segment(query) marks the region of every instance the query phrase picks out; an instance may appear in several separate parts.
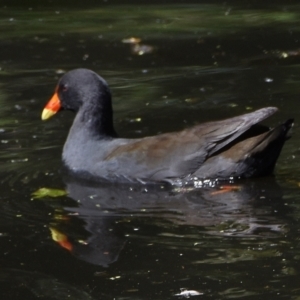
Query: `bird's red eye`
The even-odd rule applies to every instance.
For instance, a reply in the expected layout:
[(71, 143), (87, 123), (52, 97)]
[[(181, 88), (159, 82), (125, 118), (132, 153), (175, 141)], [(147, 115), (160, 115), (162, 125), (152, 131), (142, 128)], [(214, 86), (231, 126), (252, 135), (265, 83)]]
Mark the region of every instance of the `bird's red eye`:
[(68, 90), (68, 86), (66, 85), (62, 85), (61, 90), (64, 92)]

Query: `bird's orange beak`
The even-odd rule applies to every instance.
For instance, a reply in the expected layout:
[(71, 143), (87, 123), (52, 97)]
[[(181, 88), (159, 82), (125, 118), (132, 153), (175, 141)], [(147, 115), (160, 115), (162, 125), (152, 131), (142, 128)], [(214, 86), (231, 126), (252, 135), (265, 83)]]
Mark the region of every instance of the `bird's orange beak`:
[(59, 111), (61, 107), (61, 103), (59, 98), (58, 96), (57, 89), (52, 97), (49, 101), (44, 108), (42, 112), (41, 118), (42, 120), (46, 120), (53, 116), (55, 114)]

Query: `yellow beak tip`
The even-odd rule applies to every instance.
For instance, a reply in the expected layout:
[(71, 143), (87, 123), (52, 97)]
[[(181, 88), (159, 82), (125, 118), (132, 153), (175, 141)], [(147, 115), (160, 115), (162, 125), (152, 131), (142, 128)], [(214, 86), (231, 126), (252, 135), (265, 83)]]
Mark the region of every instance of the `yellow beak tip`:
[(46, 120), (53, 116), (56, 112), (53, 111), (46, 108), (45, 108), (42, 113), (41, 118), (42, 120)]

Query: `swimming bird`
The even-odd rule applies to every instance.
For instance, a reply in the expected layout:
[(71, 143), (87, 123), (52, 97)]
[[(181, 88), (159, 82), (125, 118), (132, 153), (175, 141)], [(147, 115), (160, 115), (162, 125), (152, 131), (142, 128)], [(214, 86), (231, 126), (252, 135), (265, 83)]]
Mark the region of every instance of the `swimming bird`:
[(46, 120), (59, 111), (64, 110), (72, 110), (76, 115), (63, 148), (62, 159), (64, 164), (70, 172), (76, 176), (93, 180), (105, 180), (121, 182), (155, 182), (186, 183), (196, 180), (215, 179), (246, 178), (267, 175), (273, 172), (277, 159), (286, 140), (288, 132), (293, 123), (292, 118), (272, 129), (258, 123), (275, 113), (278, 109), (274, 107), (265, 107), (249, 113), (223, 120), (214, 121), (201, 124), (180, 131), (133, 139), (119, 137), (114, 129), (111, 93), (107, 83), (101, 76), (88, 69), (75, 69), (64, 74), (57, 84), (54, 95), (46, 105), (42, 113), (42, 119)]

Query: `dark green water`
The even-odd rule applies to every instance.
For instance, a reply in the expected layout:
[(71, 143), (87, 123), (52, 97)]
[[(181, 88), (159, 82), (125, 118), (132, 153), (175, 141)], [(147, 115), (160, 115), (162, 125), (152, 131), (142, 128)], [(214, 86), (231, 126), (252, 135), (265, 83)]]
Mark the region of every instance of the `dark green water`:
[[(89, 1), (83, 2), (38, 1), (8, 1), (0, 6), (0, 281), (1, 299), (165, 299), (180, 298), (181, 289), (196, 291), (195, 299), (300, 299), (300, 245), (299, 241), (300, 191), (299, 151), (300, 147), (299, 113), (300, 59), (300, 6), (291, 1), (262, 2), (258, 1), (218, 2), (155, 1), (150, 5), (141, 1)], [(41, 111), (51, 95), (61, 73), (77, 67), (90, 68), (102, 75), (108, 82), (113, 93), (116, 129), (121, 136), (138, 137), (176, 130), (201, 122), (233, 116), (265, 106), (276, 106), (281, 110), (266, 122), (273, 126), (290, 117), (296, 118), (292, 137), (286, 144), (277, 165), (274, 177), (237, 182), (238, 189), (224, 194), (215, 189), (174, 190), (159, 186), (155, 187), (104, 185), (90, 186), (64, 178), (61, 172), (61, 150), (73, 117), (72, 113), (63, 112), (47, 122), (40, 121)], [(68, 195), (55, 198), (48, 196), (35, 200), (32, 194), (41, 188), (66, 190)], [(137, 36), (141, 41), (138, 50), (122, 40)]]

